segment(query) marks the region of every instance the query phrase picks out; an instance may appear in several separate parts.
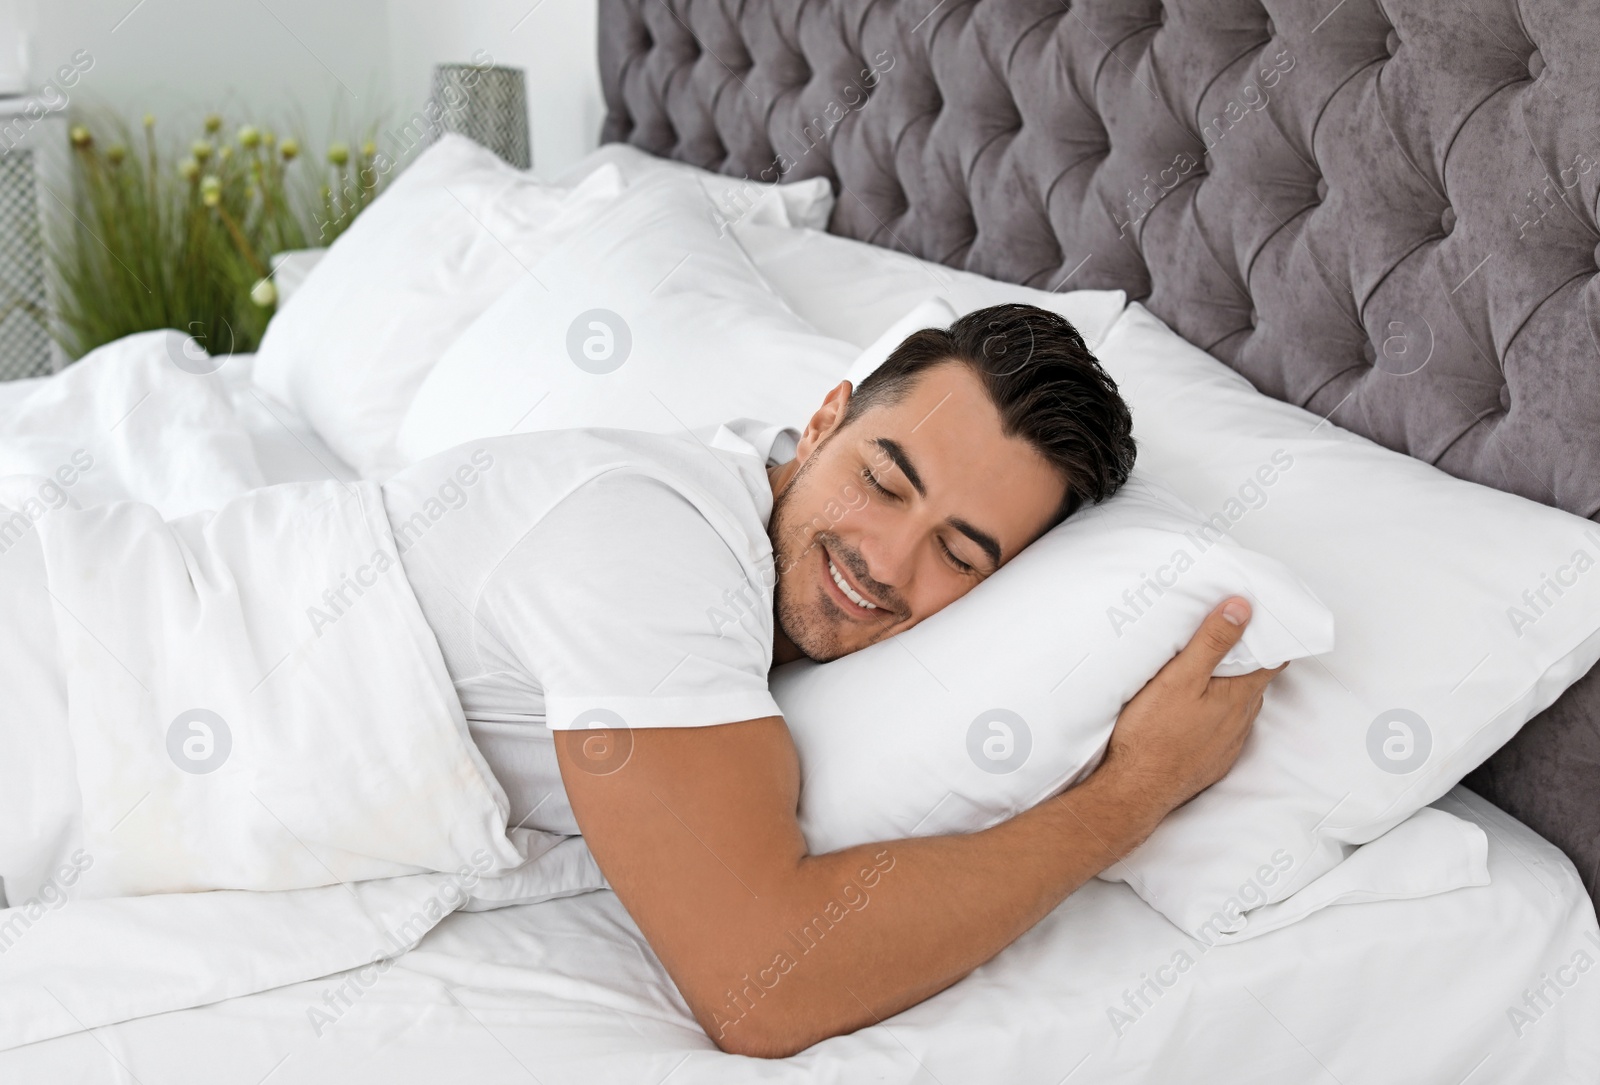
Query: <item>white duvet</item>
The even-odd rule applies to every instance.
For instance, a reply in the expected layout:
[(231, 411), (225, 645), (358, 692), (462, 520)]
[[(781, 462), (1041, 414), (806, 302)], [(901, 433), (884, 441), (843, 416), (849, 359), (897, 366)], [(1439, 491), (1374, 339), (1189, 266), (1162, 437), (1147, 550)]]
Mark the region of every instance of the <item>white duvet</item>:
[[(400, 567), (377, 485), (312, 480), (262, 488), (250, 441), (216, 378), (174, 366), (175, 333), (124, 339), (8, 404), (4, 421), (6, 477), (0, 483), (0, 640), (7, 668), (0, 699), (0, 874), (12, 909), (0, 915), (0, 1045), (34, 1039), (71, 1026), (25, 979), (64, 949), (100, 944), (117, 964), (220, 922), (251, 931), (284, 926), (334, 931), (358, 912), (370, 922), (363, 938), (330, 938), (325, 953), (284, 972), (281, 947), (257, 945), (249, 990), (404, 951), (445, 914), (506, 876), (530, 899), (599, 883), (590, 869), (574, 884), (546, 857), (562, 838), (506, 828), (507, 800), (472, 743), (435, 641)], [(87, 1025), (188, 1004), (215, 992), (64, 984)], [(168, 936), (104, 943), (104, 933), (132, 923)], [(216, 507), (164, 519), (201, 501)], [(182, 469), (164, 474), (159, 466), (175, 457)]]

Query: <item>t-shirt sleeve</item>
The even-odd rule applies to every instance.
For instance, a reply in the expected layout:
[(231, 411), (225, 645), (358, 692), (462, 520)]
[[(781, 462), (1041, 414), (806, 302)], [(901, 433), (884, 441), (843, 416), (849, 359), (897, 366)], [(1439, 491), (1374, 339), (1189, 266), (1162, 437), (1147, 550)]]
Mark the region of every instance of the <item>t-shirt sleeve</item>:
[(782, 714), (767, 688), (772, 649), (772, 605), (759, 575), (697, 507), (666, 482), (621, 469), (586, 482), (556, 505), (512, 550), (489, 577), (473, 609), (485, 654), (506, 656), (499, 665), (524, 667), (544, 692), (546, 722), (549, 728), (710, 726)]

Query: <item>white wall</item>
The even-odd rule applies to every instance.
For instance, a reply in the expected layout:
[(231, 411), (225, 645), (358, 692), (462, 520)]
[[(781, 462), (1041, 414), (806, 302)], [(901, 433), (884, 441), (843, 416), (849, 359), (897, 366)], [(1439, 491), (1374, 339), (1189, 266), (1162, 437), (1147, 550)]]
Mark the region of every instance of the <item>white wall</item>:
[(221, 111), (231, 128), (249, 121), (298, 130), (320, 143), (333, 129), (352, 136), (354, 127), (394, 108), (387, 0), (0, 0), (0, 34), (8, 17), (30, 36), (31, 73), (37, 85), (80, 50), (87, 50), (95, 64), (71, 93), (74, 107), (109, 109), (135, 121), (146, 112), (155, 113), (162, 131), (189, 133), (209, 110)]
[(434, 63), (471, 61), (481, 49), (497, 63), (526, 70), (535, 170), (551, 177), (596, 146), (603, 113), (596, 53), (597, 0), (72, 0), (0, 0), (0, 75), (20, 31), (29, 37), (33, 82), (40, 82), (84, 49), (95, 63), (71, 93), (74, 107), (109, 108), (134, 122), (146, 112), (155, 113), (162, 131), (190, 134), (207, 111), (220, 110), (231, 128), (249, 121), (297, 131), (317, 142), (356, 135), (352, 128), (378, 120), (386, 130), (400, 125), (426, 102)]
[(480, 48), (497, 64), (523, 68), (527, 78), (534, 170), (543, 177), (552, 177), (597, 145), (603, 110), (597, 59), (597, 0), (476, 0), (472, 3), (441, 3), (437, 0), (388, 0), (395, 93), (406, 114), (426, 102), (433, 63), (470, 61)]

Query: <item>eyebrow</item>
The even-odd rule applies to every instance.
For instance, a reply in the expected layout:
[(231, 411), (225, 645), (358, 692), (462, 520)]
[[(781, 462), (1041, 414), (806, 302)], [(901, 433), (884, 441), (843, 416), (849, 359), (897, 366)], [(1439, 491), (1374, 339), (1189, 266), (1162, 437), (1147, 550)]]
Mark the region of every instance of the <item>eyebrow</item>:
[(994, 537), (959, 518), (950, 518), (947, 522), (958, 531), (965, 535), (983, 550), (989, 558), (994, 568), (998, 568), (1001, 563), (1001, 547)]
[[(873, 443), (881, 449), (904, 475), (920, 496), (926, 497), (926, 488), (918, 472), (903, 448), (898, 442), (886, 437), (875, 438)], [(985, 552), (995, 569), (1001, 565), (1002, 548), (993, 536), (960, 518), (952, 517), (947, 522), (955, 529), (970, 539)]]
[(875, 439), (874, 443), (887, 454), (911, 484), (920, 496), (926, 497), (926, 488), (918, 472), (900, 444), (892, 439), (881, 437)]

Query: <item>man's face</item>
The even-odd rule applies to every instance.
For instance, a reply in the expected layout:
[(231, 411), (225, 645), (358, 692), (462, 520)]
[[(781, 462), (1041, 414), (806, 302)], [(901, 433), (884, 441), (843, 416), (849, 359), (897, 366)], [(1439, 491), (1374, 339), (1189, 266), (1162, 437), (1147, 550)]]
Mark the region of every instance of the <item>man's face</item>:
[(845, 426), (841, 424), (850, 393), (847, 383), (836, 387), (807, 426), (794, 462), (775, 471), (775, 507), (769, 528), (776, 560), (777, 663), (803, 655), (819, 661), (837, 658), (913, 626), (972, 589), (1044, 531), (1065, 496), (1065, 478), (1026, 441), (1002, 433), (1000, 416), (976, 375), (964, 364), (949, 362), (924, 371), (903, 399), (871, 408)]

